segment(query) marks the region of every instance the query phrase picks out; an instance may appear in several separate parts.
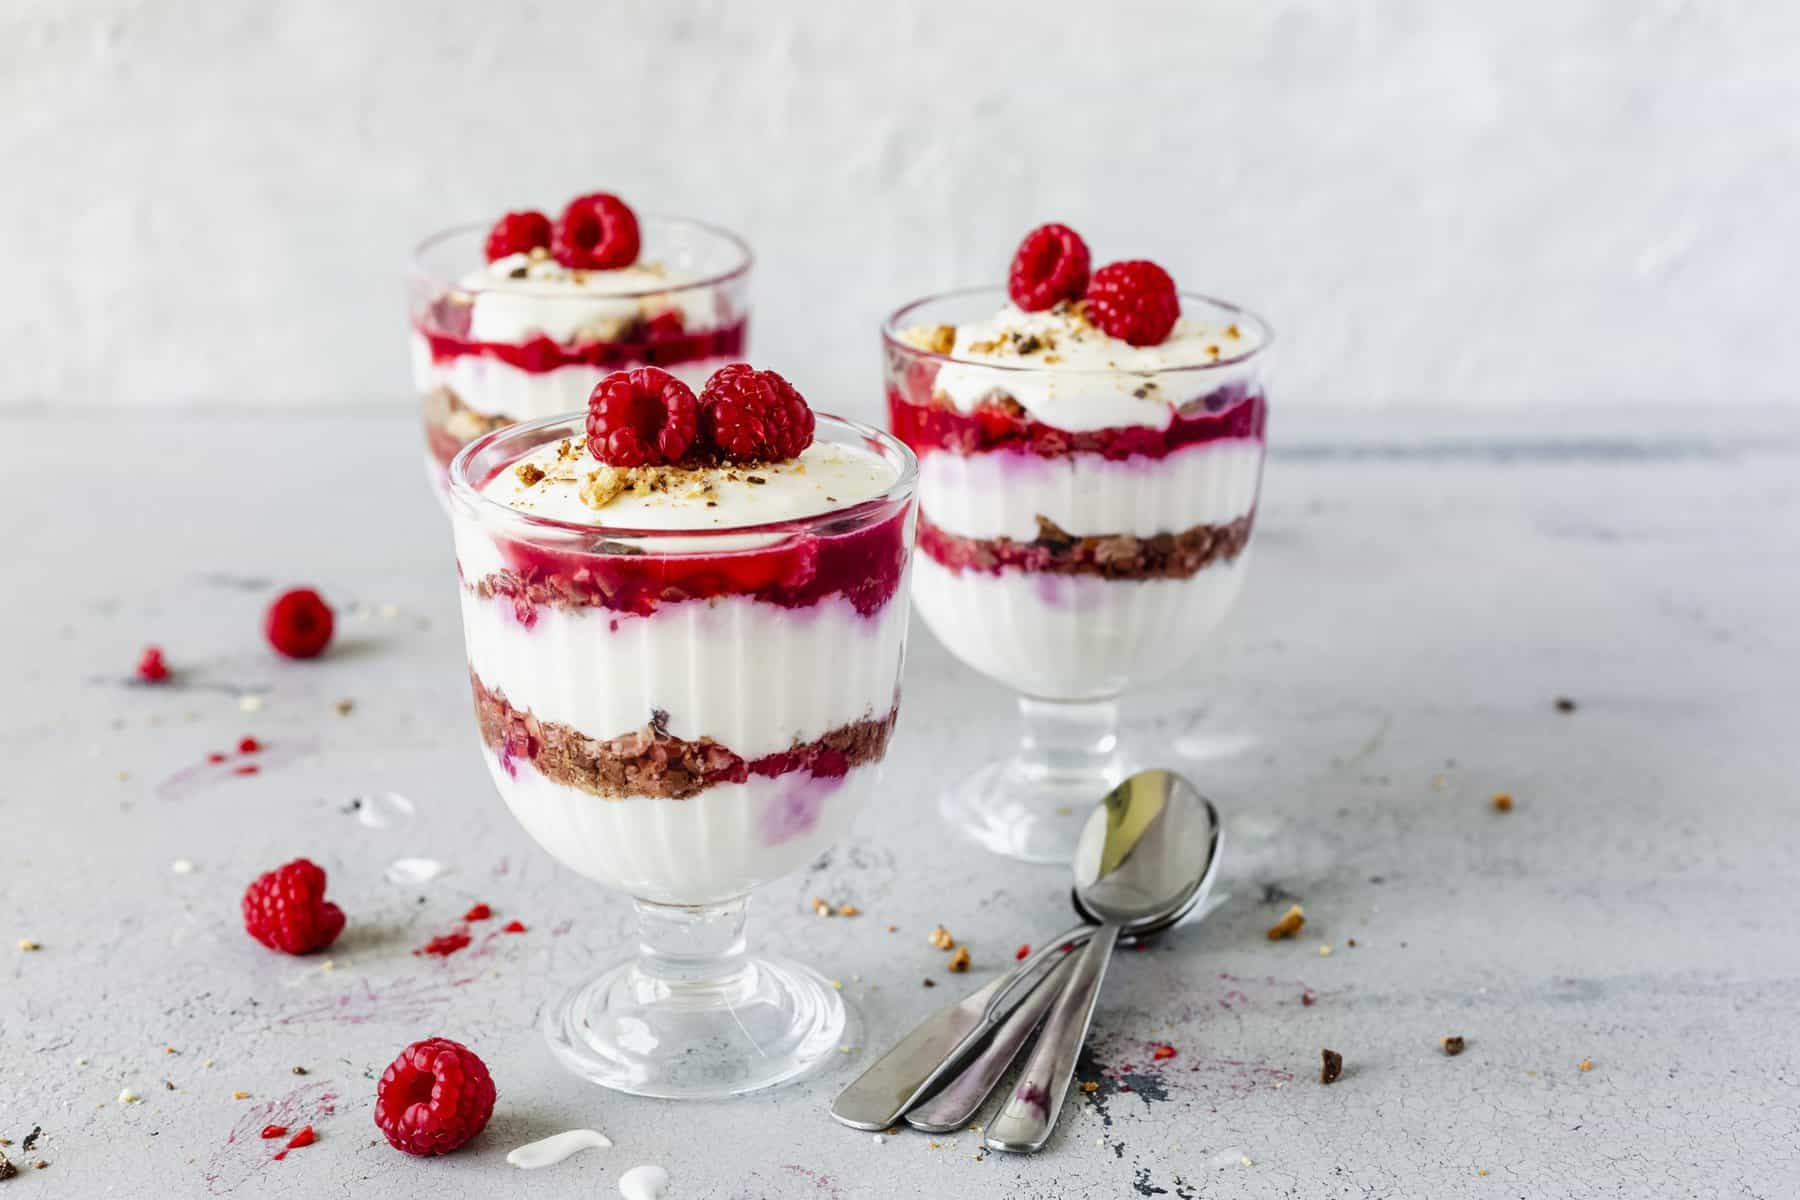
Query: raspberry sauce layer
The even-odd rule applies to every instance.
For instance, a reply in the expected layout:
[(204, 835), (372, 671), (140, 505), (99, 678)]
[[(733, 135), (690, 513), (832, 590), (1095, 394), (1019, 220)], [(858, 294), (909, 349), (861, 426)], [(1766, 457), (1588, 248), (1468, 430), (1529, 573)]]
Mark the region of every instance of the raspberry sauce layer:
[(746, 339), (747, 318), (708, 330), (688, 331), (675, 325), (660, 326), (656, 321), (638, 323), (620, 340), (596, 340), (564, 344), (542, 335), (520, 342), (479, 341), (423, 323), (416, 330), (426, 340), (433, 361), (441, 364), (464, 356), (483, 356), (499, 360), (517, 369), (536, 375), (575, 365), (612, 370), (643, 365), (667, 366), (708, 358), (741, 359)]
[(1159, 460), (1186, 447), (1226, 439), (1263, 439), (1268, 411), (1264, 393), (1241, 383), (1229, 383), (1175, 413), (1165, 429), (1135, 426), (1072, 432), (1034, 421), (1016, 400), (1002, 394), (992, 395), (969, 413), (932, 394), (930, 379), (915, 377), (908, 380), (910, 396), (897, 387), (888, 388), (890, 430), (922, 458), (933, 451), (966, 456), (1004, 450), (1050, 458), (1074, 454), (1097, 454), (1114, 461), (1140, 456)]
[(1254, 517), (1254, 511), (1224, 524), (1201, 524), (1177, 533), (1161, 533), (1146, 538), (1127, 534), (1075, 537), (1041, 517), (1039, 537), (1026, 543), (1009, 538), (971, 538), (955, 535), (921, 518), (918, 534), (918, 550), (953, 573), (972, 571), (996, 574), (1006, 570), (1045, 574), (1090, 576), (1111, 580), (1187, 579), (1214, 562), (1235, 560), (1249, 543)]
[(470, 673), (481, 737), (509, 774), (525, 759), (549, 780), (608, 800), (639, 796), (686, 800), (717, 784), (744, 783), (752, 776), (775, 778), (802, 772), (815, 779), (840, 779), (854, 768), (883, 759), (897, 716), (897, 704), (886, 713), (845, 724), (807, 742), (796, 741), (785, 750), (748, 760), (710, 738), (687, 740), (669, 735), (667, 713), (653, 712), (643, 727), (603, 739), (561, 724), (538, 721), (530, 712), (518, 709)]
[(529, 629), (539, 607), (606, 609), (646, 617), (663, 605), (737, 595), (790, 609), (809, 607), (832, 595), (843, 595), (864, 618), (877, 613), (897, 592), (905, 569), (908, 504), (880, 521), (838, 535), (796, 534), (773, 546), (710, 554), (633, 553), (634, 547), (597, 536), (595, 553), (564, 552), (497, 536), (493, 544), (508, 566), (464, 583), (484, 598), (501, 597), (511, 601), (517, 620)]

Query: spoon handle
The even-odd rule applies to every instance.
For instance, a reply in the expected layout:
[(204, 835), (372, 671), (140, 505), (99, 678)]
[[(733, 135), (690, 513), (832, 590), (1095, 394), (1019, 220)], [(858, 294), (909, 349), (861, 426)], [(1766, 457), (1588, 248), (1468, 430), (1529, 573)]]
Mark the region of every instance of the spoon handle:
[(926, 1132), (948, 1132), (962, 1127), (977, 1111), (1009, 1067), (1065, 985), (1074, 968), (1074, 954), (1065, 955), (1008, 1016), (983, 1048), (931, 1098), (904, 1114), (907, 1125)]
[(1010, 1012), (1012, 1004), (1026, 993), (1018, 985), (1063, 944), (1084, 942), (1096, 928), (1086, 924), (1071, 929), (1009, 972), (1001, 975), (974, 993), (928, 1018), (841, 1092), (830, 1109), (834, 1119), (855, 1129), (884, 1130), (959, 1063), (989, 1030)]
[(1031, 1154), (1041, 1149), (1050, 1137), (1072, 1081), (1076, 1063), (1087, 1036), (1109, 960), (1121, 930), (1117, 924), (1108, 923), (1097, 930), (1082, 953), (1074, 974), (1057, 999), (1018, 1083), (998, 1116), (987, 1125), (986, 1143), (991, 1149)]

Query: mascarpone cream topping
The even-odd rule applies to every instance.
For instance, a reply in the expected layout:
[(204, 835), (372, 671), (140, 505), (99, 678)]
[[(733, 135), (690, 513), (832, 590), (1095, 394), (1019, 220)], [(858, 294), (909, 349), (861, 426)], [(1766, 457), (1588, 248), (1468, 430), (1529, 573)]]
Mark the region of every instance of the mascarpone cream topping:
[(955, 359), (940, 368), (934, 388), (960, 411), (971, 411), (997, 391), (1012, 397), (1040, 422), (1075, 433), (1124, 426), (1168, 427), (1177, 409), (1246, 374), (1248, 364), (1238, 364), (1260, 345), (1255, 326), (1235, 324), (1225, 313), (1180, 318), (1163, 343), (1140, 347), (1112, 337), (1086, 320), (1079, 305), (1061, 304), (1049, 310), (1028, 313), (1010, 304), (992, 318), (955, 327), (923, 327), (902, 332), (902, 341)]
[(846, 444), (815, 442), (795, 459), (778, 463), (697, 468), (612, 468), (594, 460), (579, 441), (566, 439), (538, 447), (493, 477), (482, 489), (484, 495), (525, 514), (602, 528), (669, 530), (725, 529), (821, 515), (880, 495), (895, 483), (897, 470), (873, 451)]
[(469, 338), (479, 342), (521, 343), (542, 335), (562, 343), (621, 340), (636, 324), (670, 311), (680, 311), (687, 330), (707, 329), (717, 322), (714, 290), (688, 287), (692, 278), (652, 262), (641, 262), (620, 269), (591, 271), (566, 268), (542, 251), (504, 256), (463, 277), (460, 285), (472, 293)]

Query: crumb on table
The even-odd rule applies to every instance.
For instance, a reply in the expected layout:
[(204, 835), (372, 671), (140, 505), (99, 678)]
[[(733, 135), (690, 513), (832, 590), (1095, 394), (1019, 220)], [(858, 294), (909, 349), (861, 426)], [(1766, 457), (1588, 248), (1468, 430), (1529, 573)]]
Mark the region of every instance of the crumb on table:
[(1267, 940), (1279, 940), (1291, 937), (1303, 927), (1305, 920), (1303, 909), (1299, 904), (1293, 904), (1287, 911), (1267, 932)]

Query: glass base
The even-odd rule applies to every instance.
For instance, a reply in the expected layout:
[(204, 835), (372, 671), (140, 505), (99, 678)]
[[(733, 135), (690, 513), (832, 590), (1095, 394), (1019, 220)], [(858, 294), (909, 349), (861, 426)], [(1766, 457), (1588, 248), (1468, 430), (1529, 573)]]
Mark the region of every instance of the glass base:
[(1012, 761), (990, 764), (942, 794), (938, 803), (943, 817), (959, 832), (993, 852), (1027, 862), (1069, 864), (1086, 820), (1096, 803), (1129, 773), (1121, 763), (1117, 769), (1091, 775), (1042, 778), (1018, 770)]
[(740, 951), (729, 958), (729, 969), (696, 973), (658, 969), (664, 960), (648, 954), (620, 964), (563, 994), (543, 1011), (539, 1022), (552, 1052), (573, 1073), (608, 1088), (635, 1095), (675, 1099), (724, 1098), (792, 1082), (837, 1055), (846, 1035), (849, 1015), (838, 991), (819, 972), (783, 959), (746, 956)]
[(985, 766), (947, 790), (940, 798), (940, 810), (953, 828), (995, 853), (1035, 863), (1068, 863), (1090, 812), (1133, 769), (1118, 744), (1116, 707), (1111, 700), (1066, 703), (1019, 698), (1023, 737), (1011, 758)]

